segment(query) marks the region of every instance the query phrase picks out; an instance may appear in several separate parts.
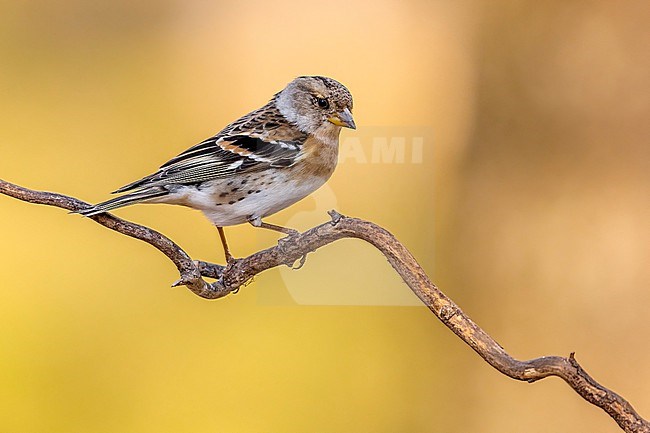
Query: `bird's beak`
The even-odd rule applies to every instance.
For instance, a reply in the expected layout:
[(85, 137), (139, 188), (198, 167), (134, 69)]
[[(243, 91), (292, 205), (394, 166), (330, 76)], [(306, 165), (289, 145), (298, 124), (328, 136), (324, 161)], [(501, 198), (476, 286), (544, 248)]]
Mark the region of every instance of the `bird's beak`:
[(337, 126), (347, 127), (352, 129), (356, 129), (356, 125), (349, 109), (346, 108), (342, 111), (337, 113), (328, 119), (328, 121)]

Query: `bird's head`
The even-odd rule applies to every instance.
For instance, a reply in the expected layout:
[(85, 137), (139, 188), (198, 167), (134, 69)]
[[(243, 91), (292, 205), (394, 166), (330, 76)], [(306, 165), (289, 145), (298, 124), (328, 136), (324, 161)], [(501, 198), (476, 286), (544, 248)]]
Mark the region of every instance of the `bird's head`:
[(321, 128), (331, 128), (337, 131), (344, 127), (357, 129), (352, 114), (353, 99), (347, 88), (337, 81), (330, 78), (319, 76), (303, 76), (295, 79), (284, 88), (276, 97), (276, 105), (287, 120), (295, 124), (305, 133), (312, 133)]

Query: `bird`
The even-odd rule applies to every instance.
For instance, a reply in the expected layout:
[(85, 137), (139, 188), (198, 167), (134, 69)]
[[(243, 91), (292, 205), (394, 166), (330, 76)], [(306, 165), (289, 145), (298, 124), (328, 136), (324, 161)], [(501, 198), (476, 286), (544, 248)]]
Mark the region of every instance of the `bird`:
[(353, 103), (352, 95), (344, 85), (334, 79), (322, 76), (300, 76), (291, 81), (283, 90), (275, 94), (266, 105), (245, 115), (228, 125), (215, 135), (189, 148), (162, 165), (156, 172), (117, 189), (114, 194), (125, 194), (75, 212), (88, 217), (138, 203), (159, 203), (181, 205), (201, 211), (218, 230), (227, 264), (233, 261), (223, 227), (249, 223), (253, 226), (277, 231), (290, 236), (296, 234), (296, 230), (264, 222), (262, 219), (292, 205), (320, 188), (332, 175), (337, 164), (340, 132), (344, 128), (357, 129), (352, 115)]

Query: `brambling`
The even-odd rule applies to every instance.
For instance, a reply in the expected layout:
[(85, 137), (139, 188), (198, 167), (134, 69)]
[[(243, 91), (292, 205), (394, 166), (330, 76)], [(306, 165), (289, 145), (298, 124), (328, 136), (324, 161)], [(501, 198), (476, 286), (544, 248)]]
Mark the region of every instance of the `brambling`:
[(313, 192), (325, 183), (333, 173), (337, 163), (339, 136), (342, 127), (356, 129), (352, 114), (353, 100), (347, 88), (333, 79), (320, 76), (303, 76), (295, 79), (265, 105), (230, 124), (217, 134), (188, 149), (161, 166), (157, 172), (117, 189), (114, 193), (129, 193), (77, 212), (88, 217), (137, 203), (161, 203), (181, 205), (200, 210), (218, 229), (227, 261), (233, 260), (222, 227), (246, 223), (292, 235), (295, 230), (263, 222), (262, 219), (290, 206)]

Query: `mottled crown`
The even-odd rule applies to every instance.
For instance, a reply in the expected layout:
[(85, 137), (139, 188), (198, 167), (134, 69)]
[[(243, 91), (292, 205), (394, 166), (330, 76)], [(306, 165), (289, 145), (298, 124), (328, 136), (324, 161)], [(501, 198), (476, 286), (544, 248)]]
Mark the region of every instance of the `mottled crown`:
[(321, 83), (327, 90), (331, 98), (339, 104), (341, 109), (346, 107), (352, 111), (353, 105), (353, 99), (351, 94), (345, 86), (339, 82), (331, 78), (322, 76), (302, 76), (297, 78), (293, 82), (300, 80), (310, 84), (317, 83)]

